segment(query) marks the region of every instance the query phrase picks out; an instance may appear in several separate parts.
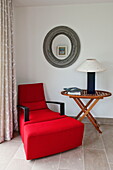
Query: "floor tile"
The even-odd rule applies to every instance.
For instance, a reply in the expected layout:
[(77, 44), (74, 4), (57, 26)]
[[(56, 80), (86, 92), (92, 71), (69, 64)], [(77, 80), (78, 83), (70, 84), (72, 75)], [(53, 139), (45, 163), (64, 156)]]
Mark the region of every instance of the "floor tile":
[(37, 159), (35, 159), (35, 162), (33, 167), (32, 170), (58, 170), (60, 157), (60, 154), (56, 154), (58, 155), (53, 155), (48, 157)]
[(22, 144), (22, 140), (18, 132), (15, 131), (13, 137), (13, 139), (12, 140), (16, 142), (17, 140), (17, 142), (21, 142)]
[(84, 137), (83, 144), (85, 148), (100, 149), (104, 149), (104, 146), (102, 141), (101, 134), (95, 129), (93, 125), (89, 124), (85, 124), (85, 132)]
[(61, 154), (60, 164), (59, 165), (59, 169), (67, 169), (71, 170), (69, 169), (74, 170), (72, 169), (77, 170), (79, 170), (77, 169), (83, 170), (83, 152), (84, 152), (82, 147), (78, 147), (78, 148), (65, 152)]
[(107, 160), (106, 155), (104, 151), (104, 150), (87, 149), (85, 149), (84, 152), (84, 156), (85, 170), (109, 170), (109, 166)]
[(18, 159), (22, 159), (26, 160), (26, 158), (23, 144), (21, 144), (14, 156), (14, 158)]
[(106, 152), (108, 159), (110, 163), (113, 163), (113, 126), (108, 125), (104, 125), (102, 126), (103, 130), (102, 137)]
[(20, 145), (20, 144), (21, 143), (17, 142), (7, 141), (9, 142), (5, 142), (1, 144), (0, 145), (0, 170), (4, 170), (4, 168), (6, 168), (8, 164), (13, 157), (15, 153), (18, 149)]
[(8, 170), (31, 170), (34, 163), (34, 161), (27, 161), (20, 159), (13, 159), (9, 164), (7, 168), (5, 169)]
[(22, 141), (21, 140), (20, 136), (17, 132), (15, 133), (14, 134), (14, 138), (10, 141), (0, 144), (0, 170), (30, 170), (113, 170), (113, 125), (101, 125), (102, 133), (103, 134), (99, 134), (91, 123), (87, 123), (86, 125), (85, 123), (85, 131), (84, 135), (83, 146), (74, 149), (63, 153), (43, 158), (27, 161), (29, 160), (26, 160), (25, 154)]
[[(74, 169), (57, 169), (60, 170), (76, 170)], [(78, 168), (78, 170), (79, 170), (79, 169)]]
[[(99, 118), (97, 117), (95, 118), (99, 124), (106, 124), (111, 125), (109, 124), (113, 125), (113, 118)], [(88, 118), (86, 117), (85, 117), (82, 122), (87, 123), (89, 123), (90, 122)]]
[(110, 164), (110, 170), (113, 170), (113, 164)]
[(101, 125), (101, 126), (103, 133), (101, 134), (108, 135), (110, 133), (112, 137), (113, 135), (112, 131), (113, 133), (113, 125), (109, 125), (105, 124), (106, 125)]

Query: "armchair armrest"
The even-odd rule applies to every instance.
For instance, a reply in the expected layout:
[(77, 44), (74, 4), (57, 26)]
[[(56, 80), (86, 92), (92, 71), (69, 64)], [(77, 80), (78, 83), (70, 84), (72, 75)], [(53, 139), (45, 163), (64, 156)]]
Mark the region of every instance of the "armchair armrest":
[(29, 121), (29, 108), (25, 106), (19, 105), (17, 105), (17, 107), (23, 109), (24, 111), (24, 122)]
[(46, 103), (59, 104), (60, 106), (60, 113), (61, 115), (65, 115), (65, 103), (61, 102), (51, 101), (46, 101)]

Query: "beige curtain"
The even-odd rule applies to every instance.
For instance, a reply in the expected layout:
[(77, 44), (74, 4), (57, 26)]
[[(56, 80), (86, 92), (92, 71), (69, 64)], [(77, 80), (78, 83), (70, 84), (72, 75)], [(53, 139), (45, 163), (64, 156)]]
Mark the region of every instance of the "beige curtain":
[(18, 126), (17, 123), (17, 119), (16, 100), (16, 87), (15, 68), (14, 53), (13, 36), (14, 32), (13, 31), (13, 12), (14, 12), (13, 8), (13, 4), (12, 0), (0, 0), (0, 143), (4, 141), (5, 140), (10, 140), (13, 136), (13, 132), (14, 128), (16, 131)]

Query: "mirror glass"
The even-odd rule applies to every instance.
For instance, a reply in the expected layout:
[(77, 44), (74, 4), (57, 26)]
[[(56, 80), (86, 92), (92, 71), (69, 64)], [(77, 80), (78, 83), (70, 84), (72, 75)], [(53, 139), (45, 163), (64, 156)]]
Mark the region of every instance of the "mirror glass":
[[(62, 34), (61, 34), (57, 36), (53, 39), (52, 46), (52, 51), (55, 57), (61, 60), (66, 59), (69, 55), (71, 51), (71, 44), (70, 40), (66, 35)], [(66, 52), (65, 55), (59, 55), (59, 48), (61, 47), (65, 47), (66, 48)]]

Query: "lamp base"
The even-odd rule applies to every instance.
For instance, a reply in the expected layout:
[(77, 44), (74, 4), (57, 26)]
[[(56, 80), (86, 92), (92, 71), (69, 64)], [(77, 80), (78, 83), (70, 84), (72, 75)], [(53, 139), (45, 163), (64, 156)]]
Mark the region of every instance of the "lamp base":
[(87, 72), (87, 93), (90, 94), (95, 94), (95, 72)]

